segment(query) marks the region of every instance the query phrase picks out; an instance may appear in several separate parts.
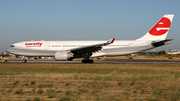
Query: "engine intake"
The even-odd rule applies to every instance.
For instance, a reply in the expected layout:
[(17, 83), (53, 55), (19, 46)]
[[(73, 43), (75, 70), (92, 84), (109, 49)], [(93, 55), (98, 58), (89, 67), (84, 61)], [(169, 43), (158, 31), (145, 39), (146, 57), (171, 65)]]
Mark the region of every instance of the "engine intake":
[(62, 51), (57, 51), (59, 52), (55, 52), (55, 60), (58, 61), (64, 61), (69, 59), (73, 57), (73, 53), (72, 52)]

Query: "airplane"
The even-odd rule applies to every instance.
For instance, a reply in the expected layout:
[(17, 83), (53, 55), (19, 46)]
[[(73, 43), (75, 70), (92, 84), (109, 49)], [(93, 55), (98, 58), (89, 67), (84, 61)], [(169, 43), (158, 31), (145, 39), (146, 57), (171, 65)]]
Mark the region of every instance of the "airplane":
[[(168, 32), (174, 16), (174, 14), (166, 14), (158, 21), (152, 29), (148, 31), (145, 35), (138, 39), (134, 40), (116, 40), (115, 42), (115, 38), (113, 38), (107, 41), (30, 41), (20, 42), (12, 44), (9, 48), (6, 49), (6, 51), (13, 54), (22, 56), (35, 57), (54, 57), (56, 61), (70, 61), (76, 58), (83, 58), (82, 63), (92, 63), (94, 62), (90, 57), (114, 56), (117, 56), (126, 55), (139, 52), (144, 51), (164, 45), (168, 44), (174, 39), (166, 39)], [(27, 63), (25, 59), (23, 59), (23, 63)]]

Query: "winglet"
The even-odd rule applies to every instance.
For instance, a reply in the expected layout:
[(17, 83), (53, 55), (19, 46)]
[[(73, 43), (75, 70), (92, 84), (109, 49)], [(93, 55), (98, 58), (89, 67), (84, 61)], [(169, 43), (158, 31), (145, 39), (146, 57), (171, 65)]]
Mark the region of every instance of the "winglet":
[(110, 39), (107, 43), (108, 44), (110, 44), (114, 42), (115, 38)]

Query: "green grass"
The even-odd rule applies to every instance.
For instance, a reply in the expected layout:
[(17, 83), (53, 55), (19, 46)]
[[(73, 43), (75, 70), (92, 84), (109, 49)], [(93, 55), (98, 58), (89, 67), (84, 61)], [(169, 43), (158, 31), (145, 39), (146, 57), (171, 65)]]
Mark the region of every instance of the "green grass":
[(40, 95), (44, 93), (43, 89), (40, 88), (37, 92), (37, 94), (41, 94)]
[(24, 93), (22, 89), (20, 89), (16, 91), (15, 94), (23, 95)]
[(33, 81), (32, 80), (31, 85), (35, 85), (35, 81)]
[(13, 98), (17, 101), (18, 100), (29, 100), (33, 101), (48, 100), (64, 101), (79, 100), (83, 101), (90, 100), (101, 100), (105, 101), (114, 100), (145, 100), (149, 101), (170, 100), (177, 101), (175, 100), (180, 100), (180, 64), (18, 64), (12, 65), (4, 64), (0, 64), (0, 100), (8, 100), (9, 98)]
[(34, 101), (41, 101), (39, 97), (35, 97), (37, 98), (34, 98)]
[(16, 85), (20, 82), (18, 81), (17, 81), (12, 84), (15, 85)]
[(70, 101), (72, 99), (69, 97), (63, 97), (59, 100), (57, 101)]

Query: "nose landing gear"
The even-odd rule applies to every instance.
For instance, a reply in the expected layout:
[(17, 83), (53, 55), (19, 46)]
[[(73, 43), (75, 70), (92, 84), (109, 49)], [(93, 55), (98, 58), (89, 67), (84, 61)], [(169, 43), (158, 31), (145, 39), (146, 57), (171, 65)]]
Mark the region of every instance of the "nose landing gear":
[(26, 63), (26, 60), (24, 55), (22, 58), (23, 59), (22, 62), (25, 63)]
[(22, 62), (25, 63), (26, 63), (26, 59), (23, 59)]

